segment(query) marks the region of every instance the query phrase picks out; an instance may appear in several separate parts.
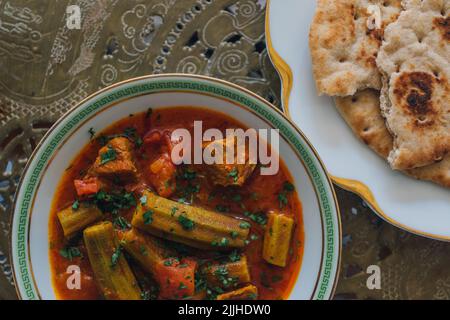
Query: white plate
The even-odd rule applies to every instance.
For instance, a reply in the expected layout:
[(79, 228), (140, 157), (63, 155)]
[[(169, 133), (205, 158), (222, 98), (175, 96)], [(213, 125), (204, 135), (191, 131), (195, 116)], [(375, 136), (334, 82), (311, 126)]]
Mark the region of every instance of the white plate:
[[(318, 151), (333, 179), (337, 184), (362, 196), (374, 210), (384, 219), (397, 226), (414, 233), (442, 240), (450, 240), (450, 191), (429, 182), (418, 181), (390, 169), (387, 163), (357, 139), (338, 113), (330, 97), (318, 97), (313, 79), (311, 61), (308, 44), (309, 27), (314, 15), (316, 0), (270, 0), (266, 28), (269, 50), (272, 59), (283, 79), (283, 86), (285, 109), (293, 120), (309, 138)], [(286, 105), (289, 95), (289, 87), (292, 80), (292, 89), (288, 110)]]
[(151, 106), (155, 110), (162, 107), (185, 106), (196, 106), (225, 113), (252, 128), (278, 128), (280, 132), (280, 153), (292, 176), (302, 202), (305, 238), (303, 260), (296, 283), (289, 299), (327, 299), (332, 296), (338, 277), (341, 243), (340, 217), (331, 181), (312, 147), (299, 130), (277, 110), (263, 99), (244, 89), (220, 80), (197, 76), (177, 75), (162, 75), (143, 77), (125, 81), (102, 90), (88, 98), (67, 113), (50, 129), (33, 154), (22, 177), (16, 197), (11, 235), (11, 248), (15, 282), (19, 296), (23, 299), (55, 299), (50, 272), (48, 231), (50, 206), (55, 193), (55, 187), (67, 166), (82, 147), (89, 143), (89, 127), (99, 132), (111, 124), (133, 113), (144, 112)]

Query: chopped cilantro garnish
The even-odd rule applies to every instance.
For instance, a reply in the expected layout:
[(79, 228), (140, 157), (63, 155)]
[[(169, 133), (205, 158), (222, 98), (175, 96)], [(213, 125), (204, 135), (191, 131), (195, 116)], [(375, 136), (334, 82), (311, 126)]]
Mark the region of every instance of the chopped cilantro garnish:
[(244, 214), (244, 215), (248, 217), (253, 221), (263, 226), (266, 225), (267, 221), (267, 219), (263, 212), (253, 213), (249, 211), (245, 211)]
[(240, 261), (241, 257), (241, 255), (237, 250), (233, 250), (229, 255), (229, 259), (231, 262), (235, 262)]
[(229, 239), (228, 239), (224, 237), (224, 238), (221, 239), (219, 243), (219, 246), (225, 246), (229, 244)]
[(130, 127), (126, 127), (128, 128), (125, 128), (123, 136), (128, 138), (134, 142), (136, 148), (139, 148), (143, 143), (142, 139), (137, 133), (137, 132), (136, 128)]
[(198, 271), (196, 272), (195, 273), (195, 279), (194, 283), (195, 287), (195, 293), (197, 293), (205, 290), (207, 285), (207, 283), (204, 274)]
[(83, 257), (82, 253), (80, 251), (77, 247), (65, 247), (60, 250), (59, 253), (61, 256), (71, 261), (76, 257)]
[(171, 210), (171, 215), (174, 216), (178, 210), (178, 207), (172, 207)]
[(285, 181), (283, 185), (283, 190), (287, 192), (291, 192), (295, 190), (295, 188), (293, 184), (288, 181)]
[(140, 202), (143, 206), (144, 205), (147, 203), (147, 197), (148, 196), (144, 195), (140, 198)]
[(95, 136), (96, 132), (95, 132), (94, 128), (90, 127), (92, 128), (89, 128), (88, 132), (90, 136), (91, 141)]
[(165, 266), (172, 266), (173, 262), (171, 259), (167, 259), (169, 260), (165, 260), (164, 263)]
[(109, 144), (107, 147), (107, 150), (100, 154), (100, 165), (103, 165), (107, 163), (116, 159), (117, 158), (117, 154), (114, 148), (112, 148)]
[(211, 242), (212, 247), (213, 246), (217, 246), (221, 247), (226, 246), (229, 244), (229, 239), (228, 239), (224, 237), (219, 240), (215, 240)]
[(111, 257), (111, 267), (112, 267), (116, 266), (119, 260), (120, 256), (122, 252), (122, 247), (120, 244), (113, 253)]
[(89, 198), (93, 201), (102, 212), (106, 212), (116, 214), (122, 209), (128, 209), (136, 205), (136, 201), (132, 193), (108, 193), (104, 191), (100, 191)]
[(184, 215), (180, 215), (178, 218), (178, 221), (185, 230), (192, 230), (195, 226), (194, 222), (190, 219)]
[(283, 184), (283, 189), (278, 195), (279, 206), (280, 208), (281, 209), (288, 204), (288, 201), (287, 194), (294, 191), (295, 189), (295, 187), (290, 182), (286, 181)]
[(238, 283), (240, 278), (236, 277), (230, 276), (227, 267), (224, 265), (219, 265), (214, 272), (214, 275), (224, 288), (233, 287), (235, 287)]
[(153, 220), (153, 211), (151, 210), (147, 210), (149, 211), (146, 211), (143, 215), (144, 224), (151, 224)]
[(248, 229), (252, 226), (251, 225), (250, 223), (246, 221), (242, 221), (239, 225), (240, 228), (243, 229)]
[(72, 205), (72, 209), (74, 210), (78, 210), (78, 209), (80, 205), (79, 200), (75, 200)]
[(200, 191), (200, 185), (196, 183), (197, 173), (190, 169), (185, 168), (178, 171), (176, 178), (176, 191), (179, 198), (178, 202), (186, 203), (188, 204), (193, 202), (194, 195)]
[(237, 167), (235, 167), (228, 173), (228, 177), (232, 178), (234, 182), (238, 182), (237, 181), (239, 177), (239, 173), (237, 169)]
[(195, 171), (188, 169), (186, 169), (182, 172), (181, 177), (182, 179), (187, 180), (194, 180), (196, 178), (197, 174)]
[(283, 192), (283, 193), (278, 194), (279, 206), (281, 208), (282, 208), (286, 205), (288, 204), (288, 200), (286, 196), (286, 193)]
[(126, 219), (120, 216), (118, 217), (117, 217), (113, 220), (114, 224), (114, 225), (123, 230), (124, 230), (130, 227), (130, 225)]
[(98, 142), (102, 145), (106, 145), (110, 140), (119, 137), (124, 137), (134, 142), (135, 145), (138, 149), (143, 143), (142, 139), (137, 133), (137, 132), (136, 128), (130, 127), (126, 127), (128, 128), (125, 128), (123, 133), (108, 135), (102, 135), (97, 138)]
[(234, 239), (238, 237), (239, 233), (236, 231), (232, 231), (231, 233), (231, 237)]
[(182, 282), (180, 282), (179, 288), (180, 290), (185, 289), (188, 287)]

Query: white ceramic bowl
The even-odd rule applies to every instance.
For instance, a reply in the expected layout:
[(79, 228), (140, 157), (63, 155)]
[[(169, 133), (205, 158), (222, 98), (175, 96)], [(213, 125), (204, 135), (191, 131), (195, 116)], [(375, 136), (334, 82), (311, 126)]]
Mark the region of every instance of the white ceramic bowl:
[(280, 154), (293, 177), (295, 186), (302, 201), (305, 238), (303, 261), (297, 281), (289, 299), (328, 299), (332, 296), (337, 281), (341, 248), (341, 233), (339, 212), (333, 188), (326, 171), (313, 148), (301, 132), (277, 110), (263, 99), (240, 87), (220, 80), (204, 77), (173, 74), (169, 75), (148, 76), (125, 81), (104, 89), (87, 98), (68, 112), (50, 129), (33, 154), (22, 177), (16, 197), (11, 235), (11, 252), (17, 291), (21, 299), (56, 299), (52, 285), (49, 260), (48, 228), (50, 207), (56, 186), (68, 164), (89, 140), (88, 130), (92, 127), (98, 132), (132, 113), (145, 112), (150, 105), (154, 110), (163, 107), (190, 105), (223, 112), (252, 128), (278, 128), (280, 132)]

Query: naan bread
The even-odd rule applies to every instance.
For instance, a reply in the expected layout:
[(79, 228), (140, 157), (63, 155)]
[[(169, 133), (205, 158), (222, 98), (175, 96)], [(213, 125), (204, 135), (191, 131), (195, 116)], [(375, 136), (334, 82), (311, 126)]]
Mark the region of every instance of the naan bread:
[(389, 164), (395, 169), (410, 169), (431, 164), (440, 160), (450, 153), (450, 89), (449, 85), (450, 73), (450, 19), (449, 14), (450, 0), (406, 0), (404, 4), (405, 9), (396, 20), (385, 29), (385, 38), (378, 54), (377, 64), (383, 75), (383, 87), (381, 95), (381, 109), (389, 130), (394, 138), (393, 148), (388, 157)]
[[(379, 92), (375, 90), (367, 89), (357, 93), (353, 96), (345, 97), (335, 97), (335, 103), (338, 110), (357, 137), (361, 140), (382, 157), (386, 159), (393, 147), (393, 140), (385, 125), (385, 121), (380, 112)], [(450, 154), (440, 162), (427, 166), (406, 171), (406, 173), (416, 178), (423, 180), (429, 180), (439, 184), (450, 189)]]
[[(310, 29), (309, 42), (312, 59), (313, 71), (317, 88), (319, 94), (326, 94), (332, 96), (346, 96), (353, 95), (356, 91), (366, 88), (381, 89), (381, 78), (376, 65), (376, 59), (383, 35), (383, 28), (396, 19), (401, 9), (401, 0), (318, 0), (316, 13)], [(380, 28), (369, 28), (367, 24), (373, 15), (368, 13), (369, 6), (376, 6), (380, 15)]]

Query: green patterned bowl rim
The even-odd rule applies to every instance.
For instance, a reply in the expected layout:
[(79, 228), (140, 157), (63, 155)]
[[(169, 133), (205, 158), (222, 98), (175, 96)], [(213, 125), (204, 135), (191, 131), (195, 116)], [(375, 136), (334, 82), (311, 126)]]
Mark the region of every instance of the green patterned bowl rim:
[(103, 89), (87, 97), (61, 117), (49, 130), (40, 142), (28, 161), (20, 180), (14, 201), (14, 208), (11, 220), (10, 245), (10, 253), (16, 290), (19, 298), (30, 300), (40, 299), (34, 279), (28, 248), (28, 242), (30, 227), (31, 203), (37, 190), (43, 169), (51, 158), (53, 152), (59, 148), (62, 141), (82, 121), (100, 109), (126, 98), (131, 98), (139, 95), (173, 91), (203, 94), (227, 100), (250, 109), (268, 122), (275, 128), (279, 129), (280, 133), (294, 148), (300, 157), (313, 182), (315, 191), (318, 196), (324, 235), (323, 242), (322, 263), (317, 286), (311, 299), (331, 299), (336, 288), (339, 272), (341, 252), (341, 224), (338, 204), (331, 180), (315, 149), (299, 128), (274, 106), (251, 91), (226, 81), (205, 76), (180, 74), (163, 74), (139, 77), (119, 82)]

